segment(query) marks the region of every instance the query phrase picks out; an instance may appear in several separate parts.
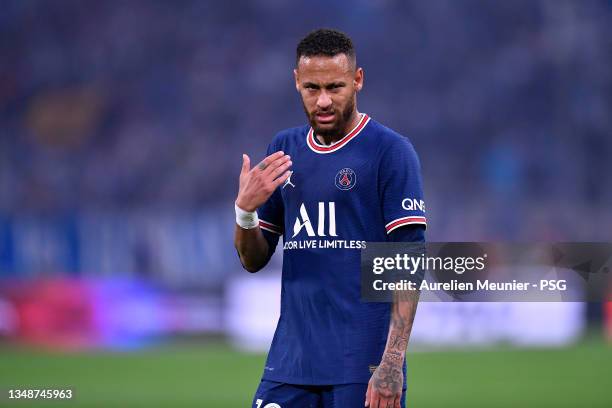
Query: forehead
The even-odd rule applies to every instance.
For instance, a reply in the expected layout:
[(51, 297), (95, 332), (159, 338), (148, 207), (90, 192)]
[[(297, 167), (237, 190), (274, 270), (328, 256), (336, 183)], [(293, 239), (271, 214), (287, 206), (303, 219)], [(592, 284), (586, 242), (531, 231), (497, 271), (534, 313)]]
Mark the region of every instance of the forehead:
[(352, 74), (351, 64), (348, 57), (344, 54), (338, 54), (333, 56), (304, 56), (300, 57), (297, 67), (297, 71), (301, 82), (308, 81), (318, 82), (321, 81), (331, 81), (342, 78)]

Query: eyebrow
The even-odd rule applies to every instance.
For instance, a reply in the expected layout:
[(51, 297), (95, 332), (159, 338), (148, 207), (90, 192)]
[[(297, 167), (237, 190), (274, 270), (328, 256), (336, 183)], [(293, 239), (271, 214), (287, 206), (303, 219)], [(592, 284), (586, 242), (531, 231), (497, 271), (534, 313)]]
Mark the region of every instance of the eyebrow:
[[(328, 89), (336, 87), (342, 87), (347, 85), (344, 81), (333, 81), (335, 82), (328, 83), (323, 86)], [(306, 82), (302, 85), (305, 87), (312, 87), (317, 88), (317, 89), (321, 87), (320, 85), (312, 82)]]

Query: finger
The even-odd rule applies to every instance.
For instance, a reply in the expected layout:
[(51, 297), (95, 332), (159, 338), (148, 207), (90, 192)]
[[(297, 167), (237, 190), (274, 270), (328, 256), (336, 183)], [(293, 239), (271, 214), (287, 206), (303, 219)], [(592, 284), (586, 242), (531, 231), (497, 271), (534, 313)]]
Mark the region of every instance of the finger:
[(290, 173), (292, 172), (288, 171), (286, 172), (275, 180), (273, 181), (274, 189), (279, 186), (283, 184), (289, 177), (292, 174)]
[(401, 394), (398, 396), (396, 396), (395, 401), (393, 407), (394, 408), (401, 408)]
[(257, 165), (257, 169), (258, 169), (262, 171), (266, 169), (270, 164), (270, 163), (284, 155), (284, 151), (278, 151), (268, 156)]
[(290, 161), (290, 157), (289, 155), (285, 155), (269, 163), (263, 172), (264, 175), (267, 175), (271, 173), (279, 167)]
[(393, 396), (391, 397), (387, 397), (381, 396), (379, 404), (380, 407), (389, 408), (393, 408), (394, 406), (394, 402), (395, 398)]
[(243, 154), (242, 157), (243, 161), (242, 165), (241, 174), (245, 174), (249, 172), (250, 170), (250, 159), (248, 155), (247, 154)]
[(270, 176), (272, 180), (276, 179), (277, 177), (281, 175), (291, 167), (292, 163), (293, 162), (289, 161), (278, 167), (270, 173)]
[(370, 403), (370, 397), (371, 387), (371, 383), (368, 383), (368, 385), (365, 397), (365, 407), (369, 407)]
[(379, 408), (379, 403), (380, 401), (378, 393), (374, 390), (371, 392), (370, 403), (369, 408)]

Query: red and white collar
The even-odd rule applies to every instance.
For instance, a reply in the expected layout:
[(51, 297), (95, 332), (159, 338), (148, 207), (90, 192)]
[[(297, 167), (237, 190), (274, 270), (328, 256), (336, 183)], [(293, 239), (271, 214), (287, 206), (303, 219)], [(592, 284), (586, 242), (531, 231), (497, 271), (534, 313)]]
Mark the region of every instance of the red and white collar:
[(310, 149), (316, 153), (323, 154), (331, 153), (337, 151), (357, 136), (369, 122), (370, 118), (367, 114), (363, 113), (362, 112), (362, 116), (358, 124), (345, 136), (341, 139), (335, 142), (330, 145), (323, 145), (318, 142), (315, 137), (313, 128), (311, 127), (307, 135), (307, 143)]

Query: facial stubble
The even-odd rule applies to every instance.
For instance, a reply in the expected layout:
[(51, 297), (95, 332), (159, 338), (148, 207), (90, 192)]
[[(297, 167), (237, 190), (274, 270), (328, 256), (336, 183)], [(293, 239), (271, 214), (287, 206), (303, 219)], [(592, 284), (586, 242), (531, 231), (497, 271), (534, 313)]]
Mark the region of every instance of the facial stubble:
[(349, 99), (344, 109), (341, 113), (340, 117), (332, 128), (328, 129), (322, 129), (318, 127), (316, 120), (316, 112), (310, 113), (302, 100), (303, 107), (310, 124), (316, 134), (325, 138), (329, 138), (333, 141), (338, 140), (343, 137), (348, 131), (347, 127), (355, 110), (355, 94), (353, 93)]

